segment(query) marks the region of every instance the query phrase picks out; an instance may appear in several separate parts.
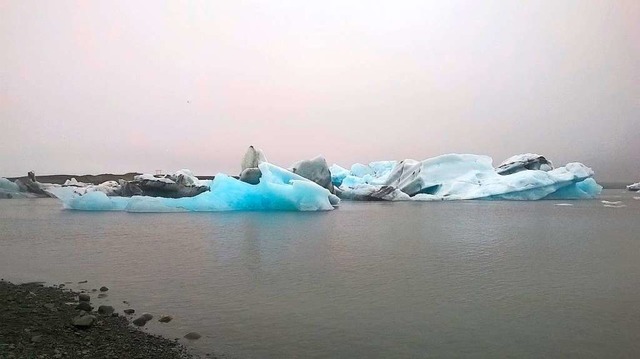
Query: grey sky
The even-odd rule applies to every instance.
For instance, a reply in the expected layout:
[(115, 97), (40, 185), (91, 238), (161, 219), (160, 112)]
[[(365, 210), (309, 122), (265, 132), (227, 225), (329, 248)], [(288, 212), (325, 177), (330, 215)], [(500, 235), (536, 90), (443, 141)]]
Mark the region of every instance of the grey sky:
[(367, 1), (234, 1), (182, 2), (139, 1), (0, 1), (0, 176), (21, 175), (32, 169), (39, 173), (88, 173), (192, 169), (196, 174), (236, 173), (247, 145), (262, 147), (270, 161), (283, 166), (320, 154), (341, 165), (384, 159), (425, 158), (450, 152), (488, 154), (497, 162), (516, 153), (535, 152), (545, 155), (557, 165), (576, 160), (593, 167), (600, 181), (640, 179), (640, 1), (424, 1), (379, 3)]

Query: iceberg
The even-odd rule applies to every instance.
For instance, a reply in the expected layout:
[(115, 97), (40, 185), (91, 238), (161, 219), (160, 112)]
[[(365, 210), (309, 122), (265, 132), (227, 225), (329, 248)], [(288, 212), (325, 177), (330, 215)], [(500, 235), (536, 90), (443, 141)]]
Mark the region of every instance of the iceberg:
[(0, 198), (22, 198), (26, 197), (20, 190), (19, 186), (13, 182), (3, 177), (0, 177)]
[(54, 197), (46, 190), (52, 186), (60, 186), (58, 185), (37, 182), (33, 172), (29, 172), (27, 177), (22, 179), (17, 179), (13, 181), (3, 177), (0, 177), (0, 198), (4, 198), (8, 199), (15, 198), (27, 198), (50, 197)]
[(593, 170), (580, 163), (570, 163), (562, 167), (556, 168), (542, 156), (534, 154), (527, 154), (515, 156), (503, 162), (498, 168), (493, 168), (491, 157), (471, 154), (448, 154), (420, 161), (408, 159), (401, 161), (377, 161), (368, 165), (358, 164), (352, 165), (350, 173), (344, 173), (343, 168), (336, 165), (330, 167), (340, 170), (340, 176), (332, 176), (334, 184), (341, 180), (337, 190), (341, 198), (361, 200), (424, 201), (481, 199), (510, 200), (569, 199), (592, 199), (601, 192), (602, 187), (593, 180)]
[(16, 193), (20, 191), (20, 189), (18, 185), (11, 181), (3, 177), (0, 177), (0, 191), (2, 191), (8, 193)]
[[(259, 162), (258, 167), (261, 173), (260, 182), (254, 185), (224, 174), (219, 174), (209, 183), (208, 190), (191, 197), (174, 198), (143, 196), (122, 197), (114, 196), (108, 196), (104, 191), (92, 191), (78, 194), (72, 187), (57, 187), (49, 190), (63, 202), (63, 207), (67, 209), (95, 211), (159, 212), (220, 211), (256, 211), (269, 210), (292, 211), (323, 211), (332, 210), (340, 201), (337, 197), (324, 188), (309, 180), (267, 162)], [(151, 178), (140, 178), (140, 180), (151, 180)]]
[(627, 190), (632, 191), (640, 191), (640, 182), (638, 182), (626, 186)]
[(240, 163), (241, 171), (239, 176), (219, 174), (211, 180), (199, 180), (191, 171), (184, 169), (168, 175), (137, 175), (131, 180), (106, 181), (100, 184), (82, 183), (72, 178), (61, 184), (38, 183), (31, 172), (26, 180), (16, 183), (0, 178), (0, 196), (10, 197), (12, 193), (42, 193), (61, 199), (64, 208), (79, 210), (145, 212), (232, 211), (249, 211), (277, 210), (290, 211), (330, 211), (339, 204), (341, 199), (367, 201), (434, 201), (483, 199), (488, 200), (593, 199), (603, 190), (593, 178), (593, 170), (580, 163), (571, 163), (556, 168), (544, 156), (530, 153), (510, 157), (494, 169), (491, 157), (471, 154), (447, 154), (419, 161), (410, 159), (377, 161), (366, 164), (355, 163), (347, 169), (336, 164), (329, 167), (325, 158), (320, 156), (294, 163), (288, 170), (267, 162), (263, 151), (250, 146)]
[(334, 186), (332, 180), (332, 176), (325, 158), (321, 156), (318, 156), (312, 159), (300, 161), (293, 164), (289, 170), (294, 173), (299, 175), (319, 185), (324, 188), (328, 189), (331, 193), (335, 193)]

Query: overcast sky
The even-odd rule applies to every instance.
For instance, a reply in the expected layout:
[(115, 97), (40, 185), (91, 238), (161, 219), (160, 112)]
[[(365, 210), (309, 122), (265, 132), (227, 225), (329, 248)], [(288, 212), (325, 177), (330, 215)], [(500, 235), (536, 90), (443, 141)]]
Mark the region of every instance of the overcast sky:
[(282, 166), (318, 155), (341, 165), (387, 159), (422, 159), (446, 153), (471, 153), (491, 155), (496, 164), (515, 153), (532, 152), (543, 154), (557, 165), (578, 160), (595, 169), (597, 180), (640, 180), (640, 1), (385, 1), (192, 1), (46, 1), (0, 0), (0, 176), (22, 175), (33, 169), (37, 174), (90, 173), (192, 169), (196, 174), (239, 173), (241, 158), (249, 144), (264, 149), (269, 161)]

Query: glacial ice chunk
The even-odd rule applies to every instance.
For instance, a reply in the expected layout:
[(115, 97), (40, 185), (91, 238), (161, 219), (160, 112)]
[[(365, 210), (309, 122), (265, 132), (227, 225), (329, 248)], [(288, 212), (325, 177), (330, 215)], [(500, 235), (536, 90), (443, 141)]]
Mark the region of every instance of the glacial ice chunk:
[(241, 165), (241, 172), (248, 168), (255, 168), (259, 167), (259, 164), (267, 161), (263, 151), (254, 147), (250, 145), (242, 160)]
[(290, 171), (303, 177), (319, 185), (324, 188), (328, 189), (331, 193), (335, 193), (330, 171), (325, 158), (321, 156), (316, 157), (309, 160), (298, 161), (290, 167)]
[[(551, 163), (539, 155), (529, 154), (512, 157), (508, 162), (511, 166), (507, 172), (499, 173), (493, 167), (491, 157), (466, 154), (448, 154), (420, 161), (407, 159), (399, 162), (379, 164), (375, 166), (354, 165), (349, 175), (345, 176), (339, 188), (342, 198), (361, 199), (380, 199), (379, 192), (384, 186), (388, 186), (385, 192), (392, 193), (396, 189), (407, 195), (411, 200), (429, 201), (436, 200), (484, 199), (530, 200), (545, 199), (576, 199), (593, 198), (603, 190), (592, 178), (594, 171), (580, 163), (570, 163), (563, 167), (552, 169)], [(393, 200), (406, 200), (404, 196), (392, 195)], [(525, 168), (530, 165), (533, 169)]]
[(6, 193), (16, 193), (20, 191), (20, 189), (18, 185), (11, 181), (3, 177), (0, 177), (0, 191), (2, 191)]
[(24, 198), (28, 197), (26, 192), (20, 192), (20, 187), (15, 183), (5, 178), (0, 177), (0, 199), (9, 198)]
[(352, 165), (351, 170), (351, 175), (359, 177), (363, 177), (367, 175), (371, 175), (375, 174), (374, 170), (370, 167), (366, 165), (358, 163)]
[(632, 191), (640, 191), (640, 182), (636, 183), (634, 183), (626, 186), (627, 190)]
[(141, 196), (125, 197), (108, 197), (105, 193), (97, 191), (84, 194), (78, 194), (68, 187), (60, 187), (53, 190), (55, 195), (62, 200), (64, 208), (82, 210), (144, 212), (175, 212), (196, 211), (271, 210), (310, 211), (331, 210), (339, 203), (339, 199), (324, 188), (309, 180), (266, 162), (262, 162), (258, 166), (262, 174), (259, 184), (253, 185), (249, 184), (224, 174), (218, 174), (210, 184), (210, 190), (193, 197), (169, 198)]
[(350, 175), (350, 171), (336, 164), (331, 165), (329, 168), (331, 175), (331, 179), (334, 186), (340, 186), (345, 178), (349, 175)]

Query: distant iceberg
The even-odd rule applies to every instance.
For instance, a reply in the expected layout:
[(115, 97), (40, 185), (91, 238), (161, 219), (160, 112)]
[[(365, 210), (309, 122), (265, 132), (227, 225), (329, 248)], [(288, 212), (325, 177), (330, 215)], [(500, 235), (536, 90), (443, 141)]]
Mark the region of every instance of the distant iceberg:
[(598, 195), (603, 188), (593, 180), (593, 171), (580, 163), (572, 163), (554, 169), (552, 163), (542, 156), (534, 154), (527, 154), (515, 156), (502, 163), (498, 168), (493, 168), (491, 157), (467, 154), (448, 154), (420, 161), (410, 160), (373, 162), (368, 165), (358, 164), (353, 165), (348, 173), (345, 169), (337, 165), (331, 166), (338, 171), (332, 178), (341, 198), (359, 200), (387, 200), (398, 201), (411, 200), (424, 201), (447, 200), (489, 199), (516, 200), (565, 199), (590, 199)]

